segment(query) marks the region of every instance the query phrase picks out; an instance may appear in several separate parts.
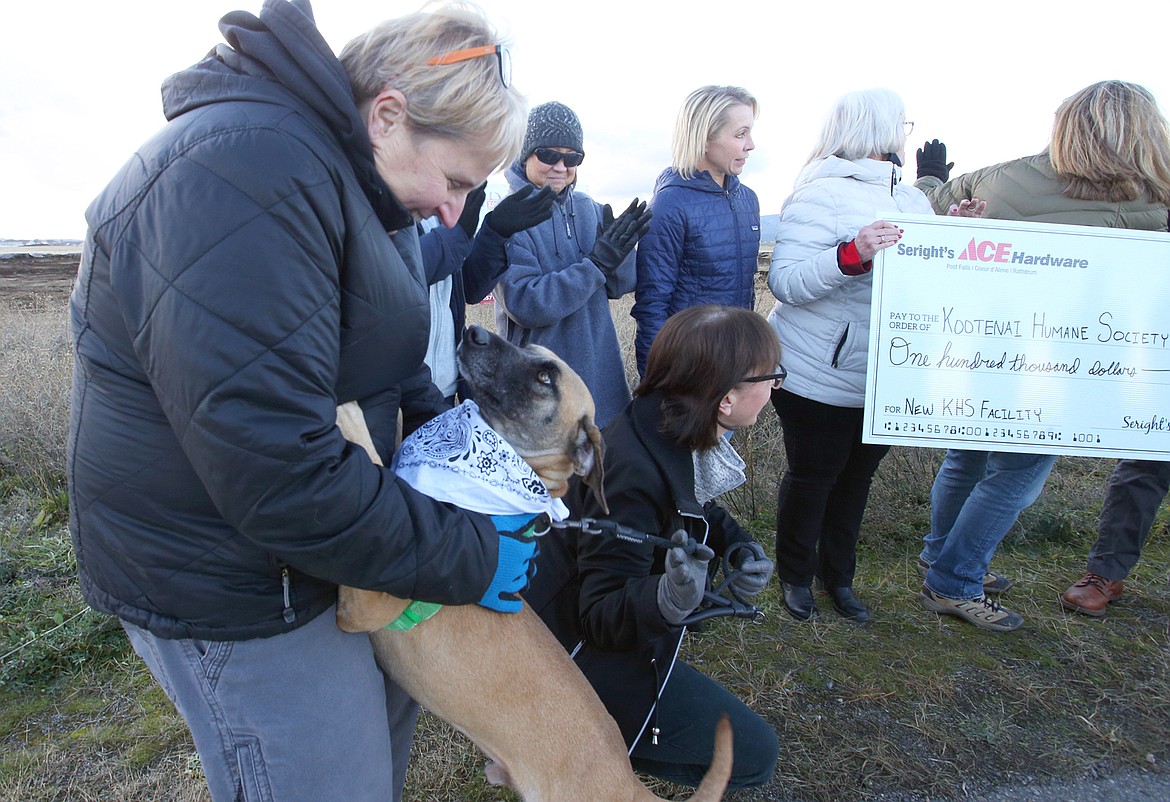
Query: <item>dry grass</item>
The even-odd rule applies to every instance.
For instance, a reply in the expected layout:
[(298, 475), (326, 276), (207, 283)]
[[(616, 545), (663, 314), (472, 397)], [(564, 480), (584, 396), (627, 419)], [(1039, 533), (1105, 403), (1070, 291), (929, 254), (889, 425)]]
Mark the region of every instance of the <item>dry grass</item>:
[(41, 488), (49, 488), (60, 484), (63, 477), (71, 369), (71, 346), (61, 307), (40, 310), (34, 306), (8, 308), (0, 317), (0, 476), (19, 477)]
[[(919, 583), (912, 564), (929, 517), (929, 487), (942, 454), (932, 450), (895, 448), (878, 472), (864, 528), (857, 588), (876, 613), (874, 624), (863, 628), (844, 623), (830, 612), (818, 621), (800, 624), (784, 614), (775, 587), (762, 594), (765, 624), (714, 621), (689, 640), (684, 657), (721, 680), (767, 718), (780, 733), (784, 751), (772, 784), (757, 791), (728, 794), (734, 802), (863, 800), (898, 791), (900, 799), (958, 797), (1004, 782), (1126, 770), (1164, 771), (1170, 756), (1170, 598), (1167, 517), (1164, 511), (1123, 599), (1103, 622), (1065, 614), (1056, 605), (1057, 594), (1082, 570), (1112, 460), (1060, 459), (1040, 501), (1026, 512), (997, 555), (995, 568), (1018, 582), (1003, 600), (1028, 620), (1021, 632), (997, 636), (925, 611), (914, 602)], [(0, 800), (206, 800), (198, 760), (181, 721), (110, 620), (82, 611), (59, 492), (68, 381), (68, 348), (60, 310), (12, 310), (0, 323), (0, 491)], [(424, 714), (416, 739), (406, 798), (413, 801), (515, 802), (510, 793), (485, 785), (480, 755), (444, 724)], [(775, 488), (784, 466), (779, 424), (767, 410), (758, 425), (736, 438), (751, 470), (748, 484), (731, 495), (727, 506), (767, 544), (771, 544)], [(633, 340), (627, 302), (613, 307), (624, 343)], [(653, 782), (654, 791), (668, 798), (685, 798), (690, 792)], [(470, 321), (491, 324), (489, 306), (470, 309)]]

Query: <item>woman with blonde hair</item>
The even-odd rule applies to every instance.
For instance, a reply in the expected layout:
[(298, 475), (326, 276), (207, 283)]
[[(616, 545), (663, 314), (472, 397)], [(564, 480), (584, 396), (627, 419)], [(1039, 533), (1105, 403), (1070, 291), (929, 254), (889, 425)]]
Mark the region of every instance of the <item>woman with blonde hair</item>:
[[(935, 178), (921, 178), (936, 212), (976, 196), (986, 202), (984, 216), (990, 218), (1157, 231), (1167, 231), (1170, 196), (1170, 133), (1151, 93), (1142, 86), (1112, 79), (1093, 84), (1068, 97), (1057, 109), (1049, 147), (1038, 154), (981, 169), (942, 184)], [(990, 631), (1011, 631), (1023, 625), (1023, 618), (987, 596), (1009, 589), (1012, 581), (988, 570), (997, 547), (1022, 511), (1039, 497), (1056, 456), (949, 449), (932, 486), (931, 532), (926, 535), (917, 567), (925, 582), (919, 599), (930, 610), (962, 619)], [(1155, 510), (1165, 492), (1144, 490), (1136, 504), (1115, 503), (1135, 484), (1148, 483), (1150, 475), (1165, 471), (1163, 464), (1122, 459), (1111, 482), (1102, 521), (1102, 537), (1092, 554), (1105, 555), (1113, 548), (1106, 542), (1124, 538), (1132, 543), (1142, 526), (1136, 521), (1151, 504)], [(1083, 606), (1099, 612), (1121, 592), (1120, 580), (1136, 560), (1136, 551), (1131, 560), (1090, 559), (1089, 575), (1062, 596), (1062, 604), (1071, 610)]]
[(524, 584), (533, 549), (515, 546), (485, 518), (426, 498), (345, 440), (335, 424), (338, 404), (359, 400), (387, 464), (400, 409), (408, 432), (446, 407), (425, 366), (429, 311), (415, 222), (432, 216), (456, 226), (468, 193), (516, 154), (524, 130), (524, 100), (509, 84), (505, 52), (482, 14), (459, 4), (389, 21), (349, 44), (338, 59), (318, 32), (307, 0), (265, 3), (258, 16), (235, 10), (219, 22), (227, 43), (163, 83), (165, 127), (142, 147), (87, 210), (88, 235), (70, 310), (76, 351), (68, 459), (71, 528), (84, 598), (95, 609), (118, 617), (136, 650), (190, 726), (212, 800), (399, 799), (418, 706), (378, 671), (367, 636), (340, 632), (334, 619), (338, 584), (446, 604), (476, 603), (504, 613)]
[(826, 116), (820, 136), (782, 211), (768, 282), (777, 303), (768, 317), (784, 345), (789, 378), (771, 399), (782, 423), (787, 466), (778, 491), (776, 531), (776, 571), (781, 581), (785, 607), (801, 621), (819, 613), (812, 594), (813, 580), (818, 578), (839, 614), (858, 623), (870, 620), (870, 611), (852, 591), (860, 527), (873, 475), (889, 447), (863, 443), (861, 435), (870, 315), (871, 271), (875, 254), (899, 242), (901, 230), (874, 215), (932, 212), (922, 192), (901, 182), (901, 162), (909, 127), (901, 99), (890, 90), (872, 89), (842, 95)]
[(755, 97), (740, 87), (715, 85), (698, 88), (688, 96), (678, 114), (673, 137), (673, 164), (658, 176), (650, 206), (654, 216), (637, 249), (637, 282), (631, 315), (636, 321), (635, 352), (638, 371), (642, 376), (653, 339), (667, 318), (679, 311), (698, 304), (713, 303), (750, 309), (754, 307), (754, 281), (760, 237), (760, 216), (757, 195), (738, 179), (755, 144), (751, 132), (760, 109)]

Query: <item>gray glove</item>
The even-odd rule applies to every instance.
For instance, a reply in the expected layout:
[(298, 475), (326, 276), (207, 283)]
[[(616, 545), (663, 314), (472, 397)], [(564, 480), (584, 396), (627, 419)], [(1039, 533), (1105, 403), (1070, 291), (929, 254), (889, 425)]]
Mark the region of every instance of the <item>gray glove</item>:
[(748, 597), (756, 595), (766, 587), (773, 573), (774, 567), (773, 562), (765, 556), (764, 548), (757, 542), (739, 543), (735, 548), (742, 550), (742, 556), (734, 553), (729, 561), (737, 572), (730, 580), (730, 588), (740, 595)]
[[(671, 541), (680, 545), (667, 551), (665, 563), (666, 572), (660, 577), (657, 589), (657, 603), (663, 618), (672, 625), (678, 625), (697, 608), (702, 600), (706, 585), (708, 563), (714, 556), (714, 552), (705, 545), (690, 541), (685, 531), (679, 530), (672, 535)], [(686, 552), (693, 545), (691, 553)]]

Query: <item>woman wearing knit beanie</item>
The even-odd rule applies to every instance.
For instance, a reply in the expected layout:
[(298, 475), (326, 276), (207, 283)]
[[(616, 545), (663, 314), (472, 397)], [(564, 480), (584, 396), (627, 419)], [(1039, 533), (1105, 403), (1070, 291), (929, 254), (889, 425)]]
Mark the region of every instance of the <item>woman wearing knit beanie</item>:
[(636, 198), (616, 220), (608, 204), (603, 206), (575, 188), (577, 172), (585, 157), (582, 127), (576, 114), (564, 104), (555, 101), (539, 105), (531, 110), (520, 156), (505, 173), (513, 194), (548, 187), (557, 194), (550, 219), (510, 236), (506, 248), (508, 266), (495, 289), (497, 331), (513, 343), (537, 343), (554, 351), (582, 377), (595, 399), (597, 425), (603, 426), (622, 410), (631, 398), (623, 360), (608, 303), (635, 289), (634, 245), (649, 226), (651, 212)]

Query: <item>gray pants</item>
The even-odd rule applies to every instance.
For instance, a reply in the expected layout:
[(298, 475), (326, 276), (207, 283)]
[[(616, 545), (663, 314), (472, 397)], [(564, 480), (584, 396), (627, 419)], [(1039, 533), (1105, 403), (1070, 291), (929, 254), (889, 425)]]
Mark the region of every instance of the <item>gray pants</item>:
[(1170, 488), (1170, 462), (1123, 459), (1118, 462), (1108, 483), (1100, 520), (1098, 537), (1089, 554), (1087, 570), (1110, 580), (1123, 580), (1137, 563), (1160, 505)]
[(134, 625), (122, 622), (135, 648), (191, 729), (214, 802), (319, 802), (326, 799), (359, 802), (396, 802), (400, 799), (419, 706), (377, 669), (367, 634), (347, 634), (336, 628), (334, 608), (294, 631), (272, 637), (232, 642), (161, 639)]

